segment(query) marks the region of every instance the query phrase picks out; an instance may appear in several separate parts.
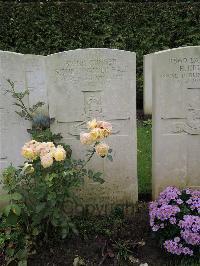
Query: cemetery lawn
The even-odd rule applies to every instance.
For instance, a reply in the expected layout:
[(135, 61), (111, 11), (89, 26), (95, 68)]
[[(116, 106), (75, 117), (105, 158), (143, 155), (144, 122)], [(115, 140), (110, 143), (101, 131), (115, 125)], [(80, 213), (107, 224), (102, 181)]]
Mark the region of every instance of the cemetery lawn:
[(139, 195), (139, 199), (144, 200), (149, 200), (151, 196), (151, 182), (152, 176), (151, 169), (152, 163), (151, 165), (152, 155), (152, 140), (151, 121), (150, 119), (147, 119), (143, 120), (138, 120), (137, 125), (137, 129), (138, 145), (137, 149), (138, 169), (138, 175)]

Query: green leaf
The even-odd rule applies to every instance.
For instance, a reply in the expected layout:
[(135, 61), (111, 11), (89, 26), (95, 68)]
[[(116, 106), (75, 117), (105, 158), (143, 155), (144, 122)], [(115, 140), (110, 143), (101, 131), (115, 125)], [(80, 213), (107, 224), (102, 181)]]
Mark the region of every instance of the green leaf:
[(27, 260), (22, 260), (18, 262), (18, 266), (27, 266)]
[(98, 183), (103, 184), (105, 182), (103, 178), (101, 178), (102, 174), (101, 172), (98, 172), (92, 175), (94, 176), (92, 178), (94, 182), (100, 182)]
[(11, 208), (13, 213), (17, 215), (18, 217), (21, 213), (21, 207), (20, 209), (19, 205), (15, 204), (12, 204)]
[(10, 212), (8, 216), (6, 221), (7, 223), (7, 225), (12, 226), (16, 226), (16, 225), (18, 222), (18, 216), (12, 212)]
[(88, 170), (88, 176), (89, 178), (93, 178), (93, 171), (92, 170)]
[(38, 228), (34, 228), (32, 232), (33, 237), (34, 236), (36, 236), (40, 233), (39, 232)]
[(14, 254), (15, 250), (12, 248), (7, 248), (6, 250), (6, 254), (10, 257), (12, 257)]
[(7, 205), (4, 209), (4, 211), (3, 211), (6, 216), (8, 217), (9, 214), (11, 209), (11, 205)]
[(20, 103), (14, 102), (14, 105), (19, 106), (17, 107), (23, 108), (23, 107)]
[(8, 194), (3, 194), (5, 195), (0, 195), (0, 201), (5, 201), (10, 200), (10, 195)]
[(16, 192), (11, 195), (11, 196), (13, 200), (18, 200), (22, 199), (22, 195), (20, 193)]
[(36, 213), (37, 213), (41, 212), (45, 207), (46, 205), (47, 204), (43, 202), (43, 203), (38, 204), (36, 207)]
[(69, 228), (67, 227), (65, 228), (63, 228), (61, 233), (62, 235), (62, 239), (65, 239), (69, 233)]
[(112, 163), (113, 162), (113, 158), (112, 155), (108, 154), (110, 155), (107, 155), (108, 161), (109, 159)]
[(78, 235), (79, 232), (78, 231), (75, 224), (71, 222), (68, 223), (68, 224), (70, 228), (74, 234)]
[(16, 253), (16, 257), (21, 261), (26, 261), (24, 259), (28, 258), (27, 257), (27, 250), (25, 249), (21, 249)]

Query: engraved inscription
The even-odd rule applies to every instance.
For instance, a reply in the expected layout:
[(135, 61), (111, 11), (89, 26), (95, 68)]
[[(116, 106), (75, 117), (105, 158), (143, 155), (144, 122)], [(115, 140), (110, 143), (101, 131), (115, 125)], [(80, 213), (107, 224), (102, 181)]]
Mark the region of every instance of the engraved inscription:
[(170, 57), (167, 62), (169, 65), (169, 69), (171, 69), (175, 67), (175, 69), (173, 72), (163, 73), (161, 74), (161, 78), (165, 79), (176, 80), (183, 80), (185, 84), (186, 82), (187, 84), (190, 80), (191, 81), (195, 82), (200, 81), (200, 57)]
[[(64, 62), (62, 68), (56, 69), (55, 70), (56, 76), (57, 74), (57, 79), (66, 80), (69, 82), (74, 82), (72, 83), (88, 81), (92, 80), (99, 81), (103, 80), (106, 77), (110, 77), (110, 73), (112, 72), (112, 77), (117, 78), (121, 78), (127, 71), (127, 66), (122, 66), (122, 65), (118, 63), (117, 59), (113, 58), (107, 59), (98, 58), (98, 57), (94, 59), (76, 60), (71, 61), (69, 60)], [(83, 75), (81, 74), (79, 73), (83, 73)]]

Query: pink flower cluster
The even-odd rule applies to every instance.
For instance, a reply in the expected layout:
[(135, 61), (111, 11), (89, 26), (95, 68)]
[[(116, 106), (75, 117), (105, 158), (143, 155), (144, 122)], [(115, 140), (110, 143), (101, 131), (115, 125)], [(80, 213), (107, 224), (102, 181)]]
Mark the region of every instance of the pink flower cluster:
[(167, 187), (164, 191), (160, 193), (158, 199), (150, 203), (149, 208), (150, 224), (152, 231), (156, 232), (156, 235), (162, 239), (163, 243), (163, 247), (169, 252), (173, 254), (180, 255), (189, 255), (191, 256), (198, 252), (200, 245), (200, 191), (198, 190), (187, 189), (181, 190), (175, 187)]

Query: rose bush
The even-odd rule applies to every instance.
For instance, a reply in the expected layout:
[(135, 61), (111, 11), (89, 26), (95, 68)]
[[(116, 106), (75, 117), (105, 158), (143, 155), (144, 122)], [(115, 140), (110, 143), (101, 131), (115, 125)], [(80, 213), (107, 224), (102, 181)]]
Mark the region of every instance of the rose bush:
[[(92, 181), (103, 183), (104, 181), (101, 177), (101, 173), (88, 170), (86, 166), (96, 152), (102, 157), (107, 156), (109, 147), (105, 144), (100, 144), (98, 140), (108, 137), (111, 133), (111, 125), (106, 122), (102, 122), (103, 125), (94, 126), (96, 119), (88, 123), (88, 127), (92, 127), (89, 139), (94, 146), (85, 160), (76, 160), (71, 157), (71, 150), (68, 145), (62, 145), (49, 141), (41, 141), (32, 140), (24, 144), (21, 150), (22, 155), (26, 161), (21, 167), (16, 168), (11, 165), (3, 171), (1, 178), (4, 190), (8, 194), (0, 195), (0, 199), (8, 202), (1, 214), (0, 221), (0, 250), (6, 257), (7, 263), (13, 260), (25, 262), (29, 254), (33, 251), (38, 239), (45, 241), (54, 237), (57, 239), (58, 237), (66, 238), (69, 232), (77, 232), (68, 211), (68, 202), (71, 206), (71, 201), (78, 202), (77, 196), (73, 189), (83, 184), (85, 175), (94, 180)], [(86, 145), (84, 137), (80, 141)]]
[(160, 242), (166, 251), (172, 254), (179, 255), (183, 255), (192, 256), (199, 255), (200, 249), (200, 190), (185, 189), (181, 190), (175, 187), (168, 187), (162, 192), (161, 192), (157, 200), (151, 202), (149, 206), (150, 224), (152, 230), (160, 240)]

